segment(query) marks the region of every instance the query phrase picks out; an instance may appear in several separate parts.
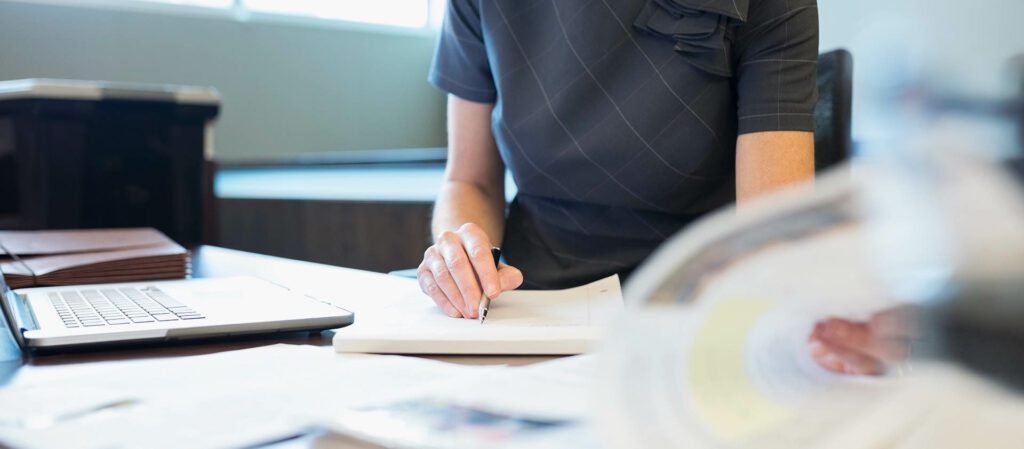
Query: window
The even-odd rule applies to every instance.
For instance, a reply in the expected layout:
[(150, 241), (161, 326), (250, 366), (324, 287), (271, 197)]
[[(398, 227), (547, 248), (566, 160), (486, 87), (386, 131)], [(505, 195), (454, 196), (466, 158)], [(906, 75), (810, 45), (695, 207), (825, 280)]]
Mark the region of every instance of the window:
[(318, 0), (245, 0), (241, 2), (245, 8), (253, 12), (266, 12), (298, 16), (309, 16), (327, 19), (333, 19), (416, 28), (426, 27), (430, 22), (430, 2), (426, 0), (334, 0), (330, 1)]
[(95, 5), (118, 8), (142, 8), (165, 12), (183, 11), (206, 12), (244, 20), (248, 18), (303, 18), (382, 25), (413, 29), (439, 29), (448, 0), (25, 0), (75, 5)]
[(230, 8), (234, 5), (234, 0), (141, 0), (156, 3), (163, 3), (198, 6), (218, 8)]

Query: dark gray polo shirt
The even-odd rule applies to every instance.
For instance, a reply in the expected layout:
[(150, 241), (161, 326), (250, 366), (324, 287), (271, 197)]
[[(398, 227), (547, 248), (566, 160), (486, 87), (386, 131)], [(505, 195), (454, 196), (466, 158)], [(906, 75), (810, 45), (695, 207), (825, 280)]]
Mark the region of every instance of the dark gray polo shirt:
[(702, 214), (734, 201), (736, 135), (777, 130), (812, 131), (818, 37), (816, 0), (451, 0), (429, 80), (448, 93), (476, 102), (495, 103), (491, 127), (503, 160), (519, 188), (508, 212), (503, 248), (507, 262), (523, 270), (526, 288), (552, 288), (578, 284), (614, 273), (626, 276), (663, 241)]

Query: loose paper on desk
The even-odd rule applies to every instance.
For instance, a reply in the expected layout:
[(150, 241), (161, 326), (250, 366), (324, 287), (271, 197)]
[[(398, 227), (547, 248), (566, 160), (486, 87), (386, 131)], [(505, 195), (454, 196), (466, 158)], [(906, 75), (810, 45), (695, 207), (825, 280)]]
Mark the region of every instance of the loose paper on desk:
[[(71, 368), (71, 373), (56, 380), (51, 377), (42, 382), (16, 383), (0, 391), (0, 446), (29, 449), (74, 448), (78, 449), (135, 448), (148, 449), (253, 447), (304, 432), (310, 425), (327, 420), (350, 408), (420, 396), (454, 382), (466, 383), (481, 376), (495, 367), (462, 366), (412, 357), (339, 355), (329, 348), (283, 345), (265, 347), (191, 357), (104, 363)], [(46, 370), (52, 367), (29, 367)]]
[(486, 323), (481, 324), (476, 320), (449, 318), (429, 298), (418, 292), (380, 301), (372, 306), (358, 309), (356, 324), (338, 331), (334, 338), (334, 347), (340, 352), (392, 353), (397, 354), (450, 354), (563, 355), (584, 353), (597, 342), (606, 326), (624, 307), (618, 275), (614, 275), (583, 286), (555, 291), (509, 291), (493, 299)]

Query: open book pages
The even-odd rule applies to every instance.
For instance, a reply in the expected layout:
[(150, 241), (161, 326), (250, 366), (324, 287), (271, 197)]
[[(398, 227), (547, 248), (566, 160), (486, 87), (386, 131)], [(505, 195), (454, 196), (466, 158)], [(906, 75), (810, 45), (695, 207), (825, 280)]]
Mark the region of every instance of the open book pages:
[(430, 299), (416, 289), (407, 289), (403, 295), (388, 294), (349, 306), (359, 315), (354, 325), (336, 331), (334, 346), (340, 352), (357, 352), (415, 354), (453, 354), (558, 355), (579, 354), (593, 347), (603, 333), (606, 326), (623, 308), (618, 276), (612, 276), (583, 286), (556, 291), (512, 291), (504, 293), (492, 301), (487, 320), (482, 324), (477, 320), (449, 318)]
[(1018, 447), (1024, 436), (1024, 395), (998, 387), (974, 374), (942, 363), (917, 361), (896, 367), (882, 377), (857, 377), (829, 373), (811, 361), (805, 342), (814, 317), (763, 298), (732, 298), (688, 310), (674, 308), (631, 313), (611, 335), (604, 354), (598, 359), (598, 375), (591, 424), (608, 447), (785, 449), (794, 448), (837, 449), (957, 449), (979, 447), (1008, 449)]
[[(1021, 326), (1019, 292), (1011, 297), (950, 295), (976, 285), (999, 285), (999, 281), (1024, 277), (1024, 200), (1019, 187), (993, 164), (955, 153), (937, 153), (913, 161), (913, 171), (901, 164), (861, 165), (853, 176), (842, 170), (819, 181), (813, 190), (792, 191), (740, 209), (718, 212), (665, 244), (632, 278), (626, 287), (627, 313), (612, 326), (600, 353), (597, 393), (608, 406), (594, 407), (594, 423), (612, 447), (679, 448), (854, 448), (979, 447), (951, 434), (960, 431), (996, 445), (1024, 440), (1024, 432), (1002, 421), (998, 426), (975, 418), (997, 416), (996, 410), (1018, 418), (1024, 406), (1020, 395), (991, 387), (976, 374), (941, 375), (956, 362), (938, 338), (944, 304), (955, 302), (955, 313), (964, 313), (1001, 331)], [(864, 321), (876, 312), (912, 304), (928, 314), (908, 329), (915, 357), (878, 377), (837, 375), (824, 369), (813, 360), (807, 343), (815, 324), (830, 316)], [(1016, 440), (985, 433), (999, 426)], [(947, 427), (958, 420), (971, 428)], [(992, 358), (988, 365), (1006, 362)], [(972, 403), (957, 410), (956, 403)], [(1000, 314), (1002, 319), (981, 319)]]
[[(811, 447), (833, 429), (836, 423), (871, 397), (879, 397), (889, 386), (887, 379), (851, 379), (826, 371), (815, 364), (805, 343), (814, 321), (812, 316), (786, 309), (772, 300), (753, 297), (739, 297), (720, 300), (692, 310), (660, 307), (631, 313), (612, 332), (600, 360), (596, 395), (607, 405), (595, 408), (594, 425), (613, 446), (659, 448), (689, 447), (702, 448), (739, 447), (756, 442), (771, 448), (776, 440), (780, 447)], [(859, 392), (812, 415), (813, 421), (795, 419), (799, 412), (827, 392), (839, 390), (841, 384)]]

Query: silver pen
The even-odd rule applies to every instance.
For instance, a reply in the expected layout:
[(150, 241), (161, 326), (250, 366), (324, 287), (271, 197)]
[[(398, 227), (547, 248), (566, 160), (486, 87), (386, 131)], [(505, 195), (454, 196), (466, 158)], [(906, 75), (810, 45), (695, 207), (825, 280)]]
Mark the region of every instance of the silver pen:
[[(479, 322), (483, 324), (487, 316), (491, 299), (484, 293), (482, 293), (479, 304), (478, 309)], [(498, 268), (501, 254), (500, 248), (496, 247), (492, 247), (491, 252), (494, 262), (496, 268)]]

